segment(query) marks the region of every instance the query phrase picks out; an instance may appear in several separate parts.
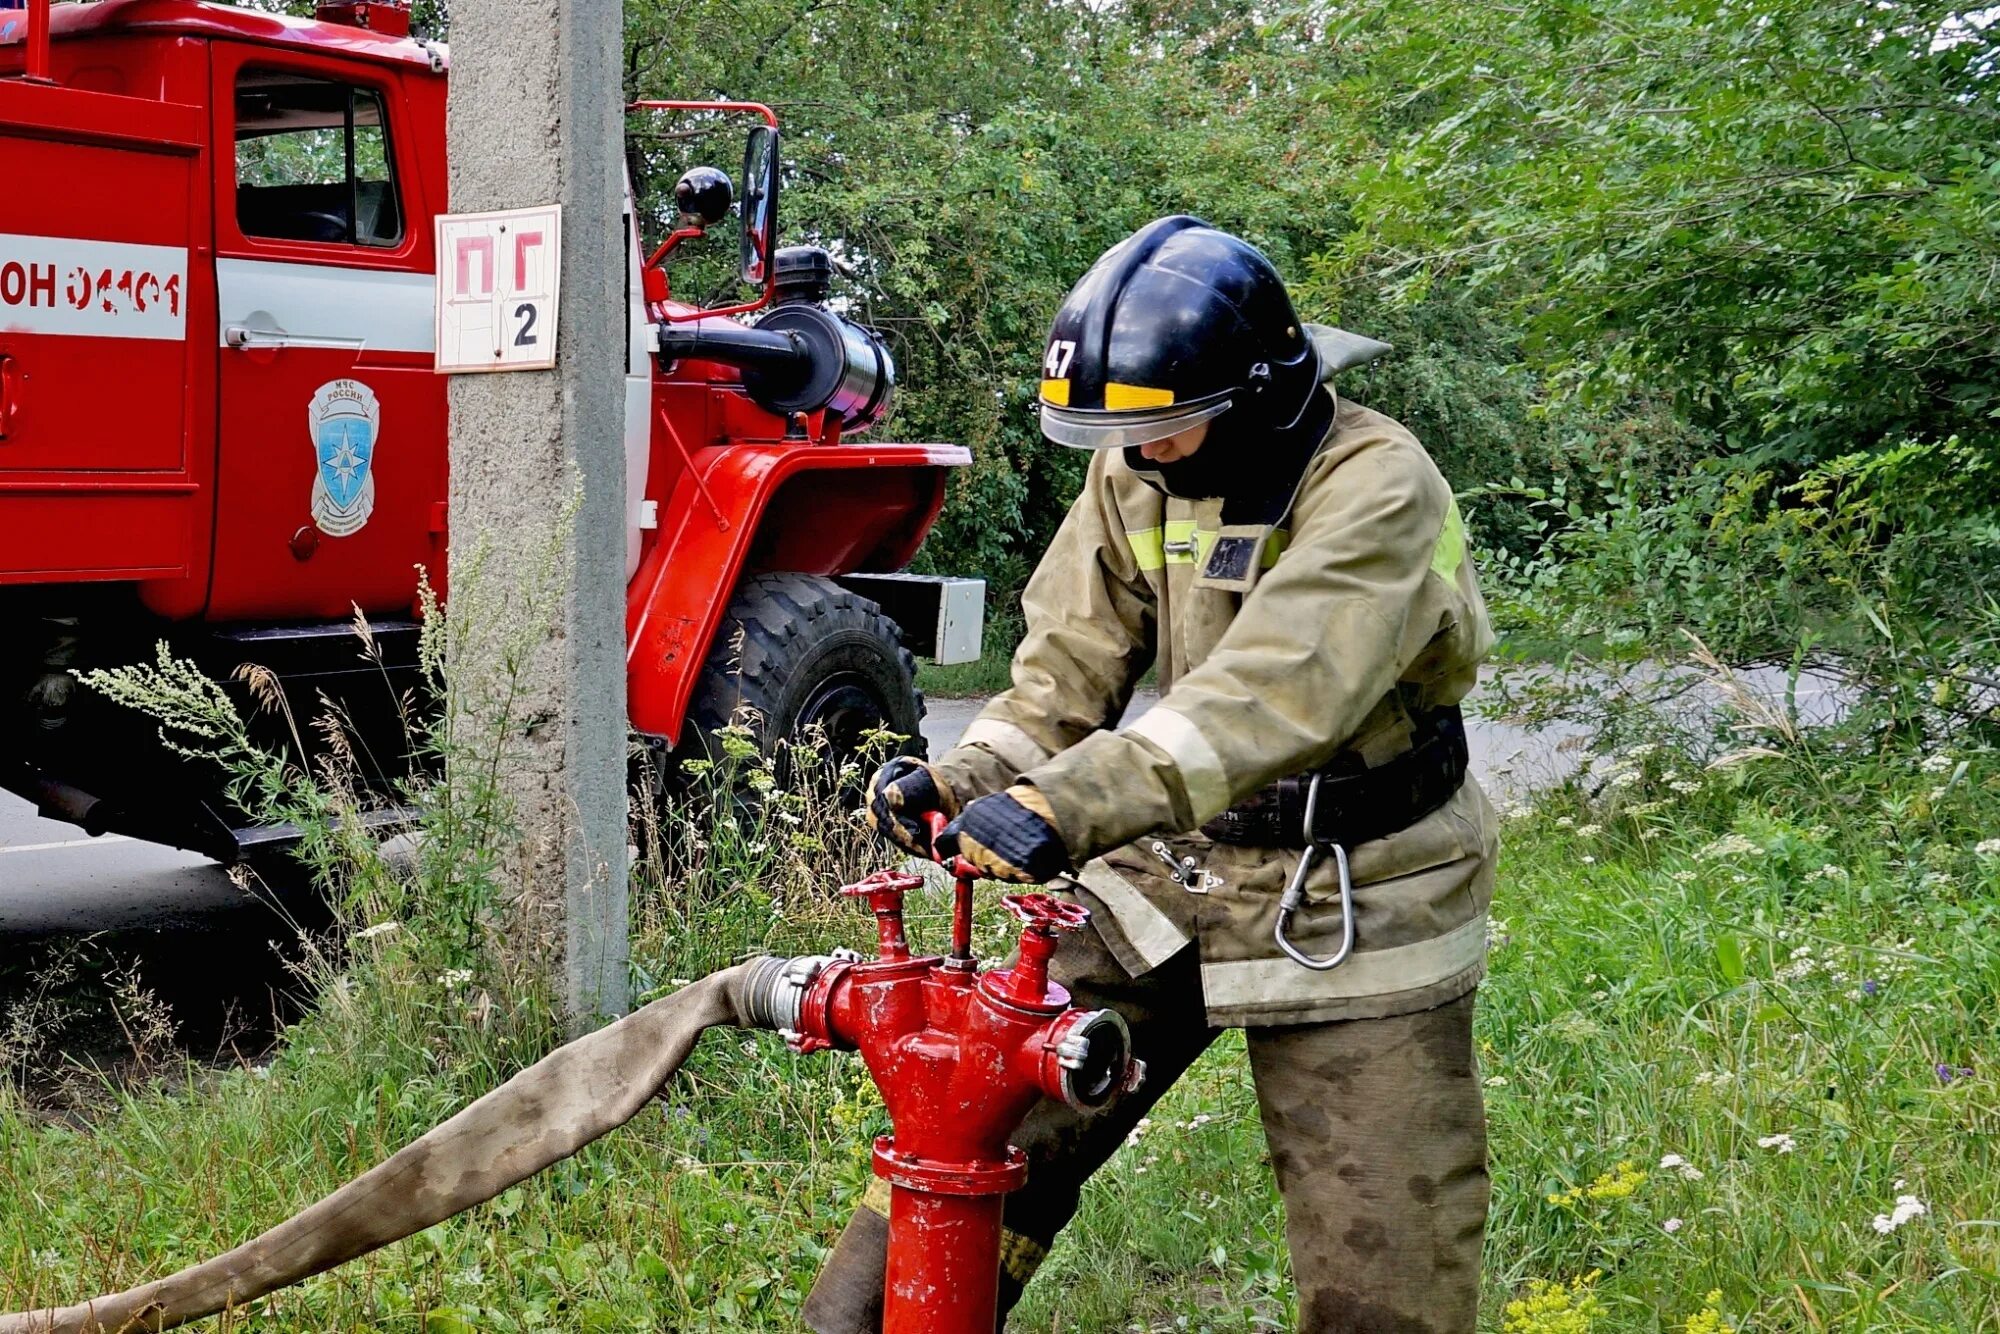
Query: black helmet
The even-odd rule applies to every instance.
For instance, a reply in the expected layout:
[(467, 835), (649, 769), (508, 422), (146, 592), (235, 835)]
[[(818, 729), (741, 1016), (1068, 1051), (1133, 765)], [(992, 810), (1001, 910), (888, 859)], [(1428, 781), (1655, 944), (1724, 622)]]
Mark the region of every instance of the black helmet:
[(1106, 252), (1068, 294), (1056, 315), (1045, 354), (1040, 399), (1043, 434), (1056, 443), (1081, 448), (1134, 447), (1166, 438), (1229, 413), (1229, 419), (1210, 431), (1235, 436), (1286, 430), (1301, 423), (1321, 381), (1319, 359), (1274, 268), (1255, 247), (1192, 216), (1157, 219)]

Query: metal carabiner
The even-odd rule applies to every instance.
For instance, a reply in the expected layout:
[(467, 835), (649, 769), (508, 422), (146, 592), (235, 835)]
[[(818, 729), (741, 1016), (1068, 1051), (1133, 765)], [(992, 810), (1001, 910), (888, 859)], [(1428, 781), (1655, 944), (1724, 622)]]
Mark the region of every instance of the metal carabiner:
[[(1303, 824), (1307, 841), (1297, 869), (1281, 899), (1274, 934), (1274, 941), (1283, 953), (1301, 966), (1317, 971), (1331, 970), (1347, 960), (1355, 944), (1355, 926), (1351, 879), (1346, 851), (1338, 841), (1322, 844), (1314, 840), (1312, 832), (1322, 776), (1316, 773), (1310, 784)], [(1304, 902), (1306, 882), (1317, 855), (1323, 847), (1330, 848), (1336, 860), (1343, 924), (1342, 943), (1334, 955), (1321, 960), (1305, 953), (1288, 940), (1287, 929), (1293, 915)]]

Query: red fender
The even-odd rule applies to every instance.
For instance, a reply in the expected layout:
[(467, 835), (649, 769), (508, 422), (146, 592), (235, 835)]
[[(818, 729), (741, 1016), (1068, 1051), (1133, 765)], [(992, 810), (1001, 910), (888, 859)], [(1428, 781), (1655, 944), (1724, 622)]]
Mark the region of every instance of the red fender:
[(676, 741), (694, 685), (734, 590), (744, 575), (772, 569), (827, 574), (899, 568), (914, 554), (942, 507), (948, 470), (972, 462), (964, 447), (937, 444), (825, 445), (799, 441), (742, 443), (696, 450), (662, 509), (658, 531), (628, 589), (627, 635), (628, 709), (632, 729)]

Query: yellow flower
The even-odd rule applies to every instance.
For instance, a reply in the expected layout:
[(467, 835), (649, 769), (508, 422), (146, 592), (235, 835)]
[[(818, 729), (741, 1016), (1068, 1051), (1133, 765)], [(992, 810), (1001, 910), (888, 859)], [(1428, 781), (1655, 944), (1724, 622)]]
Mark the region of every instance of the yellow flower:
[(1722, 1298), (1721, 1290), (1711, 1290), (1706, 1296), (1702, 1309), (1688, 1317), (1683, 1326), (1684, 1334), (1736, 1334), (1736, 1327), (1723, 1316), (1720, 1309)]
[(1558, 1281), (1535, 1279), (1529, 1281), (1525, 1295), (1509, 1302), (1503, 1312), (1503, 1334), (1590, 1334), (1595, 1319), (1604, 1314), (1602, 1306), (1592, 1291), (1602, 1271), (1592, 1271), (1565, 1284)]
[(1600, 1174), (1587, 1186), (1569, 1188), (1561, 1192), (1551, 1193), (1545, 1197), (1549, 1204), (1564, 1208), (1573, 1208), (1583, 1200), (1599, 1202), (1626, 1199), (1635, 1194), (1648, 1178), (1648, 1174), (1627, 1159), (1618, 1163), (1611, 1171)]

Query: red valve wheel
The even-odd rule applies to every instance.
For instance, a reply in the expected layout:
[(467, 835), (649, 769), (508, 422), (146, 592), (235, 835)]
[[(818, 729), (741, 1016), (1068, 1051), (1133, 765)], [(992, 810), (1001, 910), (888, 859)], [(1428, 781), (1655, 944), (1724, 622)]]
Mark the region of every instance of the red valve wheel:
[(1020, 920), (1032, 928), (1039, 927), (1050, 932), (1075, 931), (1088, 924), (1091, 915), (1088, 909), (1079, 904), (1038, 892), (1004, 896), (1002, 904)]
[(858, 882), (840, 887), (840, 894), (855, 897), (866, 897), (884, 891), (906, 893), (920, 888), (924, 882), (921, 875), (883, 870), (874, 873)]

